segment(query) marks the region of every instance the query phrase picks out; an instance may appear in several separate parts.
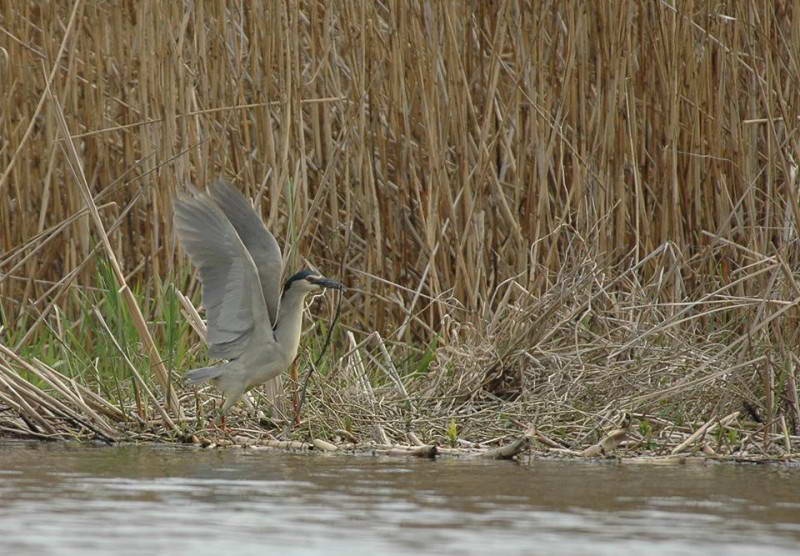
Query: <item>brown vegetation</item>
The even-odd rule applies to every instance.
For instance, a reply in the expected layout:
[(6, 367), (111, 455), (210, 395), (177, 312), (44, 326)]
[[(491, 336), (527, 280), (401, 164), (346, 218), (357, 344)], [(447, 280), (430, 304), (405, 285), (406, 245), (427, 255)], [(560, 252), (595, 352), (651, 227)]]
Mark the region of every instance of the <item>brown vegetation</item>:
[[(86, 347), (108, 338), (94, 315), (108, 311), (80, 296), (98, 286), (98, 257), (111, 261), (115, 284), (128, 283), (140, 301), (122, 293), (142, 343), (143, 379), (129, 376), (139, 427), (167, 395), (163, 382), (153, 382), (178, 365), (154, 359), (165, 334), (160, 326), (165, 280), (198, 299), (171, 231), (171, 200), (182, 184), (227, 176), (257, 202), (295, 269), (306, 260), (350, 286), (342, 306), (341, 333), (325, 379), (314, 382), (307, 418), (324, 432), (340, 429), (362, 434), (376, 426), (396, 438), (413, 429), (427, 441), (444, 439), (453, 420), (464, 437), (487, 441), (531, 424), (575, 447), (595, 443), (623, 410), (630, 412), (667, 444), (676, 429), (688, 435), (699, 425), (741, 410), (739, 438), (758, 438), (760, 449), (791, 451), (800, 431), (796, 384), (800, 205), (796, 175), (800, 77), (798, 6), (786, 1), (502, 1), (86, 2), (7, 2), (0, 4), (0, 308), (3, 320), (0, 360), (0, 421), (7, 429), (51, 436), (52, 423), (30, 417), (47, 409), (53, 419), (65, 413), (40, 395), (53, 395), (91, 422), (129, 422), (130, 415), (69, 386), (74, 368), (59, 379), (33, 358), (66, 338), (61, 318), (95, 321)], [(165, 406), (174, 420), (158, 416), (166, 431), (194, 415), (192, 396), (182, 392)], [(80, 372), (80, 387), (94, 392), (92, 372)], [(203, 349), (195, 335), (190, 352)]]

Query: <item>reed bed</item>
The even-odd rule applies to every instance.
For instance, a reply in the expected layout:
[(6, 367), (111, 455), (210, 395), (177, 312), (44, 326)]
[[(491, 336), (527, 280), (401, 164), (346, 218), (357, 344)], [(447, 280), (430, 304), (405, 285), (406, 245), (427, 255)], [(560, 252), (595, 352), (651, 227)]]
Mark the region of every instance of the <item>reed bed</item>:
[[(800, 412), (797, 395), (800, 203), (797, 180), (799, 15), (797, 3), (746, 1), (498, 1), (86, 2), (7, 2), (0, 5), (0, 71), (4, 109), (0, 115), (0, 433), (50, 438), (187, 439), (208, 434), (215, 392), (186, 390), (181, 371), (206, 362), (194, 308), (200, 306), (198, 283), (172, 233), (172, 200), (183, 185), (226, 176), (252, 198), (282, 245), (289, 269), (310, 263), (347, 284), (335, 340), (312, 381), (300, 424), (292, 428), (296, 378), (254, 395), (261, 419), (244, 407), (233, 417), (233, 429), (253, 440), (270, 430), (284, 441), (335, 438), (390, 445), (416, 438), (441, 445), (492, 445), (523, 434), (554, 449), (580, 451), (599, 444), (625, 420), (626, 445), (659, 454), (692, 439), (691, 449), (779, 456), (798, 452)], [(313, 320), (297, 367), (304, 372), (319, 353), (335, 300), (312, 304)]]

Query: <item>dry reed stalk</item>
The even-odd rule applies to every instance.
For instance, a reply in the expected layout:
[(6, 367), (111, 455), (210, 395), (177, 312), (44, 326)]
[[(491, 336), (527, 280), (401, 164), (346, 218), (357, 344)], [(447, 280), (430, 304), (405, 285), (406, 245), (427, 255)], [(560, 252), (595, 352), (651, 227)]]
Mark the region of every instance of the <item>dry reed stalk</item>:
[[(93, 198), (81, 164), (80, 158), (70, 135), (69, 129), (58, 101), (51, 92), (51, 99), (54, 104), (57, 117), (62, 136), (64, 149), (79, 188), (105, 250), (106, 255), (116, 279), (120, 287), (120, 292), (126, 303), (129, 312), (147, 352), (150, 358), (151, 364), (156, 371), (156, 376), (165, 392), (168, 406), (182, 419), (183, 413), (171, 384), (169, 373), (160, 356), (143, 315), (134, 296), (127, 283), (124, 274), (113, 249)], [(166, 421), (172, 428), (176, 427), (167, 417)], [(161, 408), (160, 404), (154, 399), (157, 406)]]
[(21, 393), (5, 378), (10, 378), (12, 371), (6, 367), (0, 365), (0, 369), (6, 377), (0, 375), (0, 384), (7, 393), (0, 393), (0, 398), (11, 406), (15, 408), (20, 416), (25, 419), (29, 429), (31, 429), (30, 422), (35, 422), (48, 434), (53, 436), (57, 434), (55, 430), (45, 417), (46, 413), (38, 406), (35, 410), (28, 401), (29, 397), (35, 403), (39, 401), (34, 396), (24, 391)]
[(787, 384), (787, 395), (793, 412), (795, 433), (800, 432), (800, 398), (798, 395), (798, 389), (796, 377), (797, 371), (798, 358), (795, 354), (791, 354), (788, 365)]
[(481, 458), (494, 459), (512, 459), (522, 452), (526, 450), (530, 447), (530, 436), (524, 435), (505, 445), (487, 451), (479, 454)]
[(321, 439), (313, 438), (312, 443), (315, 447), (321, 451), (326, 452), (334, 452), (338, 450), (338, 448), (336, 445)]
[(76, 17), (82, 4), (81, 0), (75, 0), (72, 7), (55, 60), (47, 77), (46, 84), (40, 95), (38, 102), (27, 127), (8, 162), (2, 175), (0, 175), (0, 192), (2, 192), (5, 184), (13, 168), (18, 156), (29, 138), (47, 97), (47, 93), (52, 83), (69, 40)]
[(721, 419), (714, 418), (703, 425), (683, 442), (674, 448), (671, 452), (672, 455), (676, 455), (683, 451), (694, 442), (705, 435), (707, 433), (712, 431), (719, 426), (722, 427), (726, 426), (738, 418), (741, 412), (737, 411)]
[[(88, 422), (80, 412), (82, 404), (78, 404), (79, 410), (75, 411), (51, 395), (23, 379), (9, 367), (0, 366), (0, 370), (4, 373), (5, 377), (3, 381), (11, 390), (26, 409), (29, 416), (33, 408), (28, 404), (32, 403), (46, 409), (50, 414), (83, 426), (103, 440), (114, 441), (116, 432), (101, 419), (99, 423), (100, 427), (107, 427), (107, 431), (102, 431), (95, 425)], [(14, 352), (0, 343), (0, 351), (9, 359), (20, 365), (28, 371), (36, 375), (58, 391), (60, 386), (52, 381), (38, 369), (17, 356)], [(44, 419), (37, 418), (38, 422), (43, 425), (52, 435), (57, 433)]]
[[(59, 378), (57, 374), (34, 359), (32, 365), (39, 370), (40, 376), (44, 378), (59, 394), (69, 402), (71, 406), (79, 410), (83, 416), (87, 417), (91, 422), (95, 423), (111, 437), (117, 436), (117, 431), (98, 414), (84, 398), (81, 394), (79, 389), (75, 387), (74, 380), (71, 388)], [(103, 407), (107, 407), (106, 403)]]
[(48, 374), (52, 380), (60, 383), (62, 390), (72, 389), (77, 396), (95, 410), (112, 419), (117, 422), (121, 422), (127, 419), (126, 415), (117, 408), (97, 394), (84, 386), (78, 383), (73, 379), (67, 378), (56, 370), (35, 358), (31, 362), (44, 373)]
[[(106, 332), (109, 338), (122, 357), (131, 373), (137, 382), (139, 387), (143, 390), (151, 402), (156, 408), (163, 420), (164, 424), (168, 426), (173, 432), (180, 432), (178, 428), (172, 420), (162, 405), (150, 389), (141, 375), (117, 341), (102, 315), (99, 311), (95, 309), (95, 314), (98, 320)], [(140, 405), (140, 417), (145, 420), (148, 419), (146, 410), (141, 411), (145, 407)], [(176, 404), (178, 403), (176, 398)]]
[(207, 334), (207, 326), (200, 316), (197, 310), (189, 299), (179, 291), (176, 290), (176, 294), (181, 304), (183, 314), (187, 319), (192, 328), (199, 337), (205, 341)]
[(304, 442), (296, 441), (268, 440), (262, 440), (255, 444), (251, 447), (256, 449), (261, 448), (271, 448), (295, 451), (305, 451), (313, 449), (313, 444)]
[(434, 445), (412, 446), (411, 447), (401, 446), (393, 446), (387, 449), (375, 449), (373, 452), (377, 455), (395, 457), (410, 457), (431, 458), (435, 458), (439, 451), (438, 447)]

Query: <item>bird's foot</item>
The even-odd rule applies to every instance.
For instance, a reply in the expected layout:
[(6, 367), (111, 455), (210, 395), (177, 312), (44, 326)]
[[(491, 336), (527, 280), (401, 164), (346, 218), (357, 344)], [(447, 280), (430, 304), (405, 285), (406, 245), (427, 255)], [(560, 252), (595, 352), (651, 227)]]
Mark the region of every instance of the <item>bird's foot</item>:
[(212, 421), (210, 426), (223, 436), (227, 437), (231, 437), (231, 429), (227, 425), (225, 415), (221, 415), (219, 420), (219, 424)]

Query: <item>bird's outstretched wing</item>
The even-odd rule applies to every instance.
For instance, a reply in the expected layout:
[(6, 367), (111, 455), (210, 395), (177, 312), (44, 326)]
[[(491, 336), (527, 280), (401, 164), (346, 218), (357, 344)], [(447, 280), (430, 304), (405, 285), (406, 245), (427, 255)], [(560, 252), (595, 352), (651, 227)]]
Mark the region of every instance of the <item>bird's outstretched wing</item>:
[[(207, 194), (199, 193), (193, 197), (176, 199), (174, 218), (175, 230), (183, 246), (199, 270), (207, 316), (209, 355), (214, 358), (225, 359), (235, 359), (241, 355), (254, 331), (260, 327), (272, 328), (270, 317), (264, 300), (256, 267), (252, 258), (233, 226), (219, 206)], [(273, 334), (265, 334), (269, 339)]]
[(280, 300), (281, 290), (282, 257), (280, 248), (275, 238), (267, 229), (258, 215), (244, 196), (235, 188), (224, 180), (218, 180), (211, 185), (209, 189), (212, 197), (222, 210), (235, 229), (245, 247), (249, 252), (256, 266), (265, 302), (273, 325), (276, 323)]

